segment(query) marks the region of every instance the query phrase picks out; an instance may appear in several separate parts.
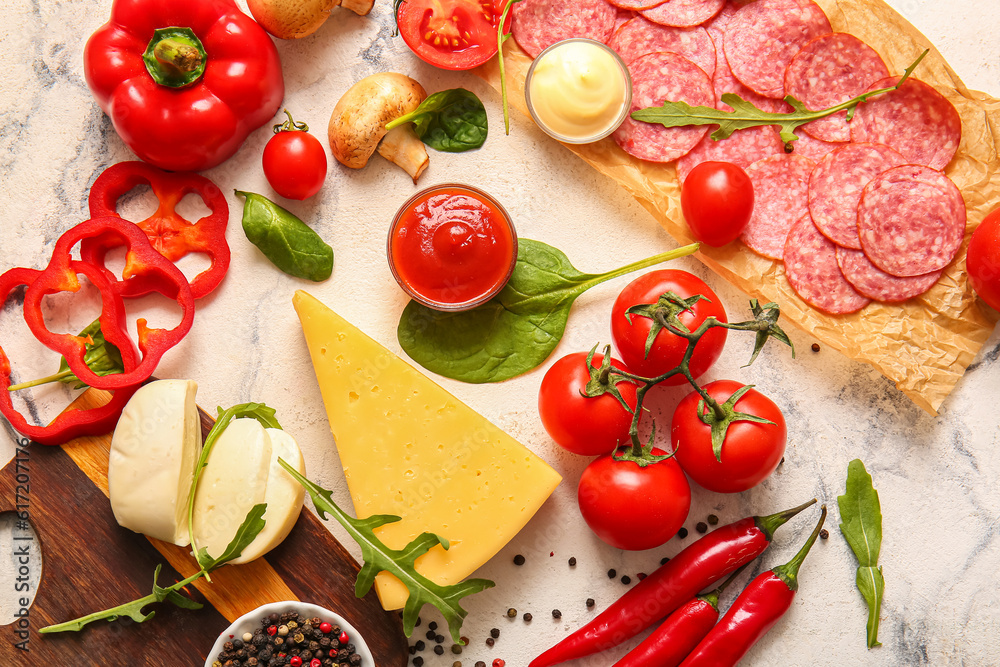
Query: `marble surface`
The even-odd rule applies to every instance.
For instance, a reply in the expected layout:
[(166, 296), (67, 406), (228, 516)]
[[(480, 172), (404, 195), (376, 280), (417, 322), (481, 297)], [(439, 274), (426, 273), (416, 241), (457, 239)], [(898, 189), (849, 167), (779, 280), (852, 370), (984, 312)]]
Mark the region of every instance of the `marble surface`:
[[(1000, 569), (1000, 475), (998, 395), (1000, 337), (993, 335), (936, 418), (922, 412), (872, 369), (827, 350), (812, 353), (810, 337), (792, 329), (798, 355), (771, 346), (753, 367), (742, 368), (751, 351), (750, 339), (733, 334), (711, 376), (757, 384), (786, 412), (790, 434), (785, 462), (771, 478), (748, 493), (721, 496), (695, 487), (688, 529), (712, 512), (724, 522), (789, 507), (815, 496), (831, 507), (830, 538), (817, 544), (802, 570), (800, 593), (792, 609), (746, 658), (746, 665), (994, 665), (1000, 625), (1000, 600), (995, 573)], [(286, 74), (286, 106), (324, 139), (329, 112), (350, 83), (379, 70), (405, 71), (433, 91), (460, 86), (472, 89), (486, 102), (493, 133), (481, 151), (454, 155), (431, 152), (431, 166), (417, 187), (394, 166), (376, 157), (365, 170), (353, 172), (334, 162), (324, 190), (309, 202), (279, 201), (307, 221), (336, 249), (336, 266), (331, 280), (310, 285), (277, 272), (245, 238), (239, 224), (242, 203), (230, 193), (232, 268), (221, 288), (200, 305), (192, 333), (161, 362), (156, 375), (197, 380), (199, 404), (209, 409), (252, 400), (269, 403), (303, 447), (311, 478), (335, 491), (335, 501), (351, 506), (304, 342), (290, 300), (294, 289), (305, 288), (396, 352), (395, 325), (405, 301), (386, 266), (384, 244), (388, 224), (397, 207), (419, 187), (458, 179), (484, 187), (508, 208), (521, 235), (557, 245), (583, 270), (601, 271), (676, 245), (638, 204), (519, 116), (514, 117), (510, 136), (503, 136), (498, 96), (473, 75), (439, 71), (418, 61), (391, 31), (391, 4), (381, 0), (367, 19), (339, 10), (314, 36), (278, 45)], [(496, 580), (497, 588), (467, 599), (469, 615), (462, 633), (472, 641), (462, 655), (423, 653), (428, 667), (501, 659), (518, 667), (593, 616), (583, 602), (593, 596), (600, 610), (626, 589), (605, 575), (609, 567), (634, 578), (691, 542), (677, 539), (651, 552), (627, 553), (605, 546), (588, 530), (576, 509), (576, 483), (588, 460), (561, 452), (547, 436), (534, 407), (544, 369), (560, 356), (609, 339), (608, 308), (627, 279), (617, 279), (585, 294), (574, 308), (564, 341), (543, 368), (500, 386), (440, 383), (550, 462), (565, 480), (527, 528), (476, 575)], [(132, 157), (93, 100), (82, 77), (82, 44), (109, 14), (110, 0), (11, 0), (0, 5), (0, 93), (0, 267), (45, 265), (58, 235), (86, 217), (86, 193), (101, 168)], [(969, 87), (1000, 95), (1000, 2), (889, 0), (941, 50)], [(886, 584), (879, 649), (865, 650), (866, 609), (854, 585), (855, 561), (839, 532), (835, 497), (843, 491), (847, 463), (858, 456), (866, 462), (879, 490), (885, 519), (882, 555)], [(274, 196), (261, 172), (260, 153), (271, 132), (263, 127), (226, 163), (205, 173), (228, 194), (237, 188)], [(56, 363), (9, 311), (3, 311), (0, 339), (20, 379), (52, 373)], [(818, 513), (812, 510), (780, 531), (773, 547), (743, 578), (788, 560), (810, 531)], [(95, 303), (58, 297), (47, 303), (52, 328), (76, 332), (98, 315)], [(674, 264), (703, 276), (725, 302), (731, 319), (745, 317), (747, 298), (690, 258)], [(19, 404), (38, 423), (50, 420), (64, 405), (71, 392), (47, 387)], [(654, 401), (654, 416), (664, 423), (681, 392), (665, 390)], [(177, 317), (161, 303), (148, 299), (138, 305), (161, 325)], [(129, 215), (151, 209), (149, 193), (139, 193), (125, 205)], [(577, 664), (609, 665), (630, 645)], [(8, 428), (0, 443), (3, 460), (13, 456), (14, 440)], [(508, 607), (535, 615), (531, 624), (503, 616)], [(502, 633), (492, 650), (483, 643), (493, 626)], [(356, 546), (334, 525), (331, 529), (357, 557)], [(520, 568), (511, 563), (515, 553), (527, 558)], [(426, 608), (423, 622), (441, 618)]]

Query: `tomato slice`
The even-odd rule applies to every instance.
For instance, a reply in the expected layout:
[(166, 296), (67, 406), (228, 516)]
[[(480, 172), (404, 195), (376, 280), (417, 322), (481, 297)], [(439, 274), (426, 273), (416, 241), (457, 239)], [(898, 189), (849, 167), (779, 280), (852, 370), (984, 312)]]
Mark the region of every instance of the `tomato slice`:
[(484, 63), (497, 53), (497, 28), (506, 0), (402, 0), (397, 13), (397, 24), (404, 41), (419, 58), (434, 66), (451, 70), (467, 70)]

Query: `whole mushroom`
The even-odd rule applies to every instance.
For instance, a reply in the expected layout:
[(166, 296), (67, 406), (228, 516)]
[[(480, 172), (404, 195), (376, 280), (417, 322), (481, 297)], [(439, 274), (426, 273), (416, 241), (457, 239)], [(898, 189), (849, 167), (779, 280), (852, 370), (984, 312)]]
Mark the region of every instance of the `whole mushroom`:
[(307, 36), (316, 31), (326, 20), (335, 7), (341, 6), (360, 15), (367, 15), (373, 7), (374, 0), (247, 0), (248, 7), (255, 20), (269, 33), (281, 39), (295, 39)]
[(416, 181), (428, 165), (429, 159), (423, 143), (415, 134), (411, 123), (405, 123), (386, 132), (386, 124), (416, 109), (428, 95), (419, 83), (400, 73), (379, 73), (367, 77), (354, 84), (340, 99), (334, 109), (329, 122), (328, 136), (333, 156), (345, 166), (356, 169), (364, 167), (376, 149), (385, 158), (401, 167)]

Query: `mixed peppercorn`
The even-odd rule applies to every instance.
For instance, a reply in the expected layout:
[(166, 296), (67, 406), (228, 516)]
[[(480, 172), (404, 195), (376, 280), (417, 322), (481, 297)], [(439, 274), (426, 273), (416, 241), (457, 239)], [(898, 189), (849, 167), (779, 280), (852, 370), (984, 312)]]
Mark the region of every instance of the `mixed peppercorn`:
[(225, 642), (222, 652), (212, 664), (216, 667), (357, 667), (362, 666), (362, 660), (350, 638), (338, 625), (326, 622), (317, 617), (308, 619), (300, 616), (297, 612), (288, 612), (281, 614), (273, 613), (261, 619), (261, 627)]

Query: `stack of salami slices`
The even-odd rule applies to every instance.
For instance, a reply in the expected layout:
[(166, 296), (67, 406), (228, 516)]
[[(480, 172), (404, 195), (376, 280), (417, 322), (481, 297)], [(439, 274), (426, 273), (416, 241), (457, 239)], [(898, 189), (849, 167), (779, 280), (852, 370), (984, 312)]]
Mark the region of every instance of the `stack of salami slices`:
[[(900, 302), (930, 290), (957, 253), (965, 233), (966, 210), (959, 190), (942, 171), (955, 156), (961, 137), (961, 122), (955, 107), (932, 87), (910, 76), (900, 89), (862, 103), (850, 121), (845, 111), (799, 127), (797, 140), (786, 147), (774, 126), (738, 130), (725, 140), (711, 140), (708, 126), (669, 128), (627, 119), (613, 136), (623, 150), (644, 161), (675, 162), (682, 183), (692, 168), (705, 161), (729, 161), (746, 170), (754, 184), (756, 209), (741, 239), (753, 252), (784, 262), (789, 283), (804, 301), (830, 314), (858, 311), (871, 301)], [(810, 109), (825, 109), (870, 91), (894, 86), (897, 82), (874, 49), (850, 34), (834, 33), (822, 9), (811, 0), (756, 0), (747, 4), (721, 0), (522, 0), (513, 7), (513, 37), (533, 57), (552, 43), (571, 37), (588, 37), (609, 44), (628, 65), (633, 82), (633, 111), (672, 100), (729, 110), (720, 97), (731, 92), (769, 112), (791, 111), (783, 97), (791, 94)]]

